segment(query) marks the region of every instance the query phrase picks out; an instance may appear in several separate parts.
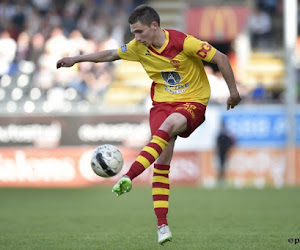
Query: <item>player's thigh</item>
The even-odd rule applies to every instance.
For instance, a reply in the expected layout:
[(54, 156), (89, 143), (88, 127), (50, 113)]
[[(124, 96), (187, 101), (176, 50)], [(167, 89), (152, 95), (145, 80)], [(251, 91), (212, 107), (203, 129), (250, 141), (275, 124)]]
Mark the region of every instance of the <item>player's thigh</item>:
[(201, 125), (205, 120), (205, 116), (206, 106), (200, 103), (183, 103), (185, 104), (178, 105), (175, 109), (176, 112), (180, 113), (187, 118), (187, 125), (186, 130), (179, 134), (179, 136), (185, 138), (189, 137), (191, 133)]
[(161, 105), (156, 105), (158, 106), (154, 106), (150, 111), (150, 115), (149, 120), (150, 124), (151, 132), (152, 135), (157, 132), (157, 131), (168, 116), (169, 115), (168, 108), (167, 106)]
[(179, 134), (185, 131), (187, 127), (187, 119), (184, 115), (180, 113), (174, 112), (175, 113), (171, 113), (164, 121), (160, 127), (160, 129), (166, 131), (170, 136), (171, 137), (177, 136)]

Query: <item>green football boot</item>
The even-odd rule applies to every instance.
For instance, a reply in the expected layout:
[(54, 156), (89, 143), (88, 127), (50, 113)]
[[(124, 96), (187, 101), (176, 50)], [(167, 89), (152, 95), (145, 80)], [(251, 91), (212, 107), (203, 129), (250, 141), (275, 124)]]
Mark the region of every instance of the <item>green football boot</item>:
[(119, 180), (113, 187), (112, 192), (114, 192), (118, 195), (117, 196), (123, 195), (121, 194), (125, 193), (129, 192), (132, 188), (132, 183), (131, 179), (127, 176), (124, 176), (119, 179)]

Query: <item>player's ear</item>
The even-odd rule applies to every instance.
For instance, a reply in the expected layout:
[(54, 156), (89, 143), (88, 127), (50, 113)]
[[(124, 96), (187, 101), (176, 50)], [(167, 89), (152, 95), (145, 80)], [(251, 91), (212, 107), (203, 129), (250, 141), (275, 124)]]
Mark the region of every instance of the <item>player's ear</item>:
[(154, 21), (150, 24), (151, 25), (149, 26), (155, 30), (157, 30), (159, 27), (158, 23), (155, 21)]

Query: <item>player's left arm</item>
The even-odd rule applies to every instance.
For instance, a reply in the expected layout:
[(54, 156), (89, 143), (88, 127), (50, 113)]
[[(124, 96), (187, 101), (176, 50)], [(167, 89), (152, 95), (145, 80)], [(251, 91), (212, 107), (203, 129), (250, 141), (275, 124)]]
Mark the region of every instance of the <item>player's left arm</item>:
[(191, 56), (195, 56), (207, 62), (217, 64), (228, 86), (230, 92), (230, 96), (227, 101), (227, 110), (235, 107), (239, 103), (241, 99), (238, 91), (236, 85), (234, 76), (229, 60), (227, 56), (216, 49), (208, 43), (204, 41), (199, 40), (189, 34), (184, 41), (184, 50), (187, 55)]
[(241, 100), (236, 84), (235, 79), (231, 65), (227, 55), (217, 50), (216, 52), (210, 61), (211, 63), (215, 63), (218, 67), (224, 78), (228, 86), (230, 94), (230, 96), (227, 101), (227, 110), (228, 110), (235, 107)]

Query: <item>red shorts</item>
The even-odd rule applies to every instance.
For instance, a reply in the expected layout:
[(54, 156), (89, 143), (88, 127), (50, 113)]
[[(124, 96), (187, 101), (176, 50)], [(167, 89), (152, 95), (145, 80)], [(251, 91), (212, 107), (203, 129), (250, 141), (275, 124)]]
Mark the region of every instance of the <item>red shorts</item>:
[(186, 138), (189, 137), (191, 133), (205, 121), (205, 116), (206, 106), (202, 104), (198, 103), (190, 102), (185, 103), (181, 102), (176, 102), (174, 103), (155, 103), (153, 107), (151, 108), (150, 113), (150, 120), (151, 134), (154, 134), (159, 128), (164, 121), (170, 114), (175, 113), (179, 113), (185, 116), (187, 120), (187, 129), (178, 136)]

